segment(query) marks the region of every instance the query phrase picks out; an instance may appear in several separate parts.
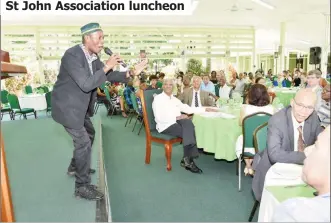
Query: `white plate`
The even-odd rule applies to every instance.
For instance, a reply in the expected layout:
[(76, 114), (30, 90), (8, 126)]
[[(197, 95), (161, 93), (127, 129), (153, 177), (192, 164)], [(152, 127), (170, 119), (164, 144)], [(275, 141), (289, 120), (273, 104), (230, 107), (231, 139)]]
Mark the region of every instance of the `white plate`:
[(281, 165), (277, 165), (272, 168), (274, 173), (275, 173), (285, 179), (294, 179), (301, 178), (302, 172), (302, 166), (294, 164), (283, 164)]

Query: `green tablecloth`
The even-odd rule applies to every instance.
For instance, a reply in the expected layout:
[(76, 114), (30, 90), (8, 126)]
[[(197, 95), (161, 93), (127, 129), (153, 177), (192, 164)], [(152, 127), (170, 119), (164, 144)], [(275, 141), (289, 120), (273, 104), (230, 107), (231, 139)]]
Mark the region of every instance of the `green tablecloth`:
[(197, 141), (197, 145), (199, 148), (203, 148), (205, 152), (212, 153), (214, 154), (215, 159), (224, 159), (228, 161), (232, 161), (236, 159), (235, 146), (237, 138), (243, 133), (240, 125), (239, 127), (239, 118), (240, 108), (226, 111), (221, 111), (229, 114), (235, 114), (237, 117), (233, 119), (217, 118), (204, 117), (200, 115), (195, 114), (193, 118), (193, 123), (195, 126), (196, 137)]
[(301, 185), (296, 185), (294, 186), (267, 186), (266, 189), (280, 202), (282, 202), (288, 199), (298, 197), (302, 197), (311, 198), (315, 196), (313, 194), (316, 190), (309, 186)]
[(282, 88), (274, 88), (274, 92), (275, 92), (277, 98), (279, 98), (280, 103), (285, 107), (289, 105), (290, 105), (291, 99), (293, 99), (294, 98), (296, 93), (298, 89)]

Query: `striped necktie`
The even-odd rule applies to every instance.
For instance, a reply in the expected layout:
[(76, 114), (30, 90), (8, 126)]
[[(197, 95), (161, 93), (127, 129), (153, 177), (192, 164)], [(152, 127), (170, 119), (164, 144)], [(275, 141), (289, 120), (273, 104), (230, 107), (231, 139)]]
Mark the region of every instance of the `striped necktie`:
[(198, 94), (197, 96), (198, 92), (195, 92), (195, 107), (199, 107), (198, 96)]
[(298, 141), (297, 146), (298, 144), (298, 150), (299, 152), (303, 152), (304, 150), (304, 144), (302, 130), (302, 126), (299, 126), (298, 128), (299, 134)]

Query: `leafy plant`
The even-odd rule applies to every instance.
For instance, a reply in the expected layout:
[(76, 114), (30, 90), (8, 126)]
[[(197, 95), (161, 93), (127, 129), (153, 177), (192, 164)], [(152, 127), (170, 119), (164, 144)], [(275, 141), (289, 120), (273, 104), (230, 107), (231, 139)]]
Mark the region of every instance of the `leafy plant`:
[(5, 81), (5, 85), (6, 89), (9, 93), (14, 94), (23, 90), (25, 86), (30, 84), (32, 80), (32, 75), (30, 74), (26, 74), (28, 75), (21, 76), (17, 76), (9, 78), (8, 77)]
[(187, 65), (187, 72), (191, 72), (195, 75), (199, 76), (206, 71), (205, 70), (204, 68), (203, 68), (201, 60), (196, 59), (192, 58), (188, 60)]

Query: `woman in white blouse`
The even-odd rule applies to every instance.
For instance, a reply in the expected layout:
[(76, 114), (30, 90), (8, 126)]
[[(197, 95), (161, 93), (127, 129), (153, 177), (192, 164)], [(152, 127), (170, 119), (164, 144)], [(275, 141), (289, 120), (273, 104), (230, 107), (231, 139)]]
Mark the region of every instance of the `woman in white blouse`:
[[(247, 97), (246, 102), (241, 109), (239, 121), (239, 125), (242, 126), (243, 119), (247, 116), (258, 112), (265, 112), (270, 114), (274, 114), (274, 109), (270, 103), (270, 98), (268, 94), (267, 88), (264, 85), (260, 84), (256, 84), (252, 85), (248, 93)], [(240, 135), (237, 140), (236, 145), (236, 154), (238, 158), (239, 158), (242, 153), (243, 141), (243, 135)], [(252, 168), (252, 159), (245, 159), (246, 166), (244, 172), (246, 176), (248, 174), (253, 176), (254, 172)], [(253, 148), (245, 148), (245, 152), (248, 152), (253, 154), (255, 153), (255, 149)]]

